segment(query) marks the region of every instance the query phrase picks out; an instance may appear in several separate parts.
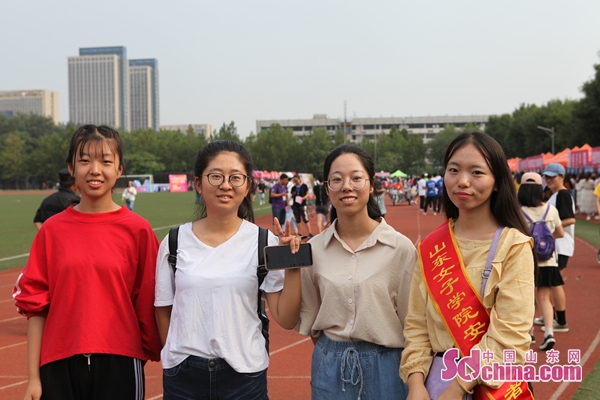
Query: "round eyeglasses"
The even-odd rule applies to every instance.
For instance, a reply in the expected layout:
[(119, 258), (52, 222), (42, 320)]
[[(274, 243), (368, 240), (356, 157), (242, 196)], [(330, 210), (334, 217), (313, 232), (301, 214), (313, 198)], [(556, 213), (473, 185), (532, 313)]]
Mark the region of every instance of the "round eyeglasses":
[[(208, 181), (210, 185), (215, 186), (219, 186), (223, 184), (226, 176), (222, 174), (218, 173), (210, 173), (201, 176), (206, 176)], [(228, 182), (234, 187), (239, 187), (243, 186), (246, 182), (248, 176), (241, 174), (233, 174), (228, 176)]]
[[(366, 182), (370, 179), (360, 176), (354, 176), (349, 179), (352, 189), (357, 191), (362, 189), (366, 186)], [(345, 180), (340, 177), (331, 178), (327, 181), (327, 185), (331, 191), (339, 191), (343, 188)]]

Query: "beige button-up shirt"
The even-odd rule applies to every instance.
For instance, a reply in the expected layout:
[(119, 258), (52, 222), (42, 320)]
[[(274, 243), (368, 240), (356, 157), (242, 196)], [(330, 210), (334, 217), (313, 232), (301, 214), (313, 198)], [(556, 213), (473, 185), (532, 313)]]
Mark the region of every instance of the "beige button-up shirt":
[[(534, 264), (532, 250), (533, 240), (516, 229), (505, 228), (501, 234), (495, 256), (492, 261), (492, 271), (485, 289), (483, 302), (490, 315), (490, 325), (480, 342), (474, 346), (483, 352), (488, 349), (494, 352), (494, 359), (483, 363), (490, 364), (495, 361), (503, 364), (503, 349), (516, 349), (517, 364), (523, 364), (525, 355), (530, 345), (529, 329), (531, 328), (534, 314)], [(427, 376), (435, 353), (441, 353), (455, 346), (425, 288), (418, 263), (412, 278), (408, 315), (405, 324), (406, 347), (402, 355), (401, 370), (401, 378), (406, 382), (411, 373), (420, 372)], [(491, 240), (471, 240), (456, 238), (466, 269), (467, 274), (476, 290), (482, 287), (482, 275), (491, 245)], [(491, 387), (499, 387), (501, 382), (485, 382)], [(477, 383), (483, 383), (479, 377)]]
[(417, 258), (415, 248), (410, 240), (396, 231), (382, 219), (379, 225), (357, 250), (353, 252), (339, 236), (336, 230), (336, 221), (325, 231), (311, 240), (313, 259), (313, 266), (302, 270), (302, 296), (301, 319), (296, 329), (302, 334), (317, 337), (323, 332), (331, 339), (341, 341), (365, 341), (391, 348), (404, 348), (403, 324), (407, 313), (411, 276)]

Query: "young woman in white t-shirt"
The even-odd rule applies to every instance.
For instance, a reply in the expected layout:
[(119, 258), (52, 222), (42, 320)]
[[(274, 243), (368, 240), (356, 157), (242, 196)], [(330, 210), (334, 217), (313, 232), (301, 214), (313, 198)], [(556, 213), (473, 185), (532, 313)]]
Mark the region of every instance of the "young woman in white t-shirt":
[[(176, 273), (168, 263), (168, 236), (161, 244), (157, 260), (155, 312), (163, 346), (162, 353), (164, 399), (198, 399), (216, 395), (221, 398), (267, 399), (266, 371), (269, 359), (257, 312), (258, 292), (258, 227), (254, 225), (251, 195), (253, 161), (247, 149), (232, 141), (219, 140), (212, 142), (199, 151), (195, 165), (194, 187), (202, 196), (198, 220), (182, 225), (179, 230)], [(299, 270), (269, 271), (262, 285), (273, 319), (285, 328), (292, 328), (298, 320), (301, 295)], [(279, 238), (269, 232), (268, 244), (290, 243), (293, 252), (297, 251), (300, 241), (298, 237), (286, 236), (277, 221), (275, 228)]]
[[(555, 238), (559, 238), (564, 236), (564, 232), (560, 218), (557, 210), (554, 206), (543, 202), (542, 178), (539, 174), (532, 172), (524, 174), (521, 179), (521, 184), (518, 194), (518, 199), (523, 211), (534, 223), (543, 219)], [(553, 311), (553, 307), (551, 301), (551, 293), (552, 287), (564, 285), (559, 269), (555, 251), (549, 260), (542, 261), (538, 260), (538, 272), (536, 280), (537, 296), (537, 300), (542, 312), (542, 317), (545, 325), (544, 332), (544, 339), (539, 349), (546, 351), (552, 349), (556, 341), (553, 336), (553, 324), (554, 320)], [(532, 343), (535, 343), (535, 339), (532, 334)], [(531, 221), (527, 223), (531, 226)]]

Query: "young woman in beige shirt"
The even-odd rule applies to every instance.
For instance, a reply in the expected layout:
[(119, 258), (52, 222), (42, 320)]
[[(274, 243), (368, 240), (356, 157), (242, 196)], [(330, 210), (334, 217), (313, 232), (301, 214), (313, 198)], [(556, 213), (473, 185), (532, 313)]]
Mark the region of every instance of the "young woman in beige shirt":
[(301, 334), (310, 335), (316, 343), (312, 358), (311, 382), (313, 399), (406, 399), (407, 389), (399, 377), (399, 368), (404, 340), (402, 332), (406, 314), (411, 275), (416, 258), (416, 251), (411, 241), (388, 225), (382, 217), (373, 195), (375, 171), (372, 158), (362, 149), (351, 145), (342, 145), (332, 151), (325, 160), (324, 171), (327, 193), (332, 203), (331, 226), (311, 240), (313, 256), (313, 267), (302, 270), (302, 294), (301, 319), (297, 328)]

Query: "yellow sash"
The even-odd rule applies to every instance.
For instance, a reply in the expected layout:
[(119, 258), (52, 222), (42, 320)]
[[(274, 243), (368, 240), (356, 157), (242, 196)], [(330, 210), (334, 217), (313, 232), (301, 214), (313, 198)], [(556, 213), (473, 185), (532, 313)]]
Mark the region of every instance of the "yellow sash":
[[(419, 259), (424, 282), (430, 297), (455, 345), (459, 350), (462, 356), (468, 355), (472, 347), (479, 342), (488, 329), (490, 321), (489, 313), (484, 306), (478, 290), (475, 289), (466, 272), (465, 266), (457, 245), (450, 221), (441, 225), (420, 242), (418, 247)], [(505, 382), (499, 389), (493, 389), (483, 385), (477, 385), (474, 395), (475, 400), (489, 399), (496, 400), (509, 400), (534, 399), (526, 382)]]

